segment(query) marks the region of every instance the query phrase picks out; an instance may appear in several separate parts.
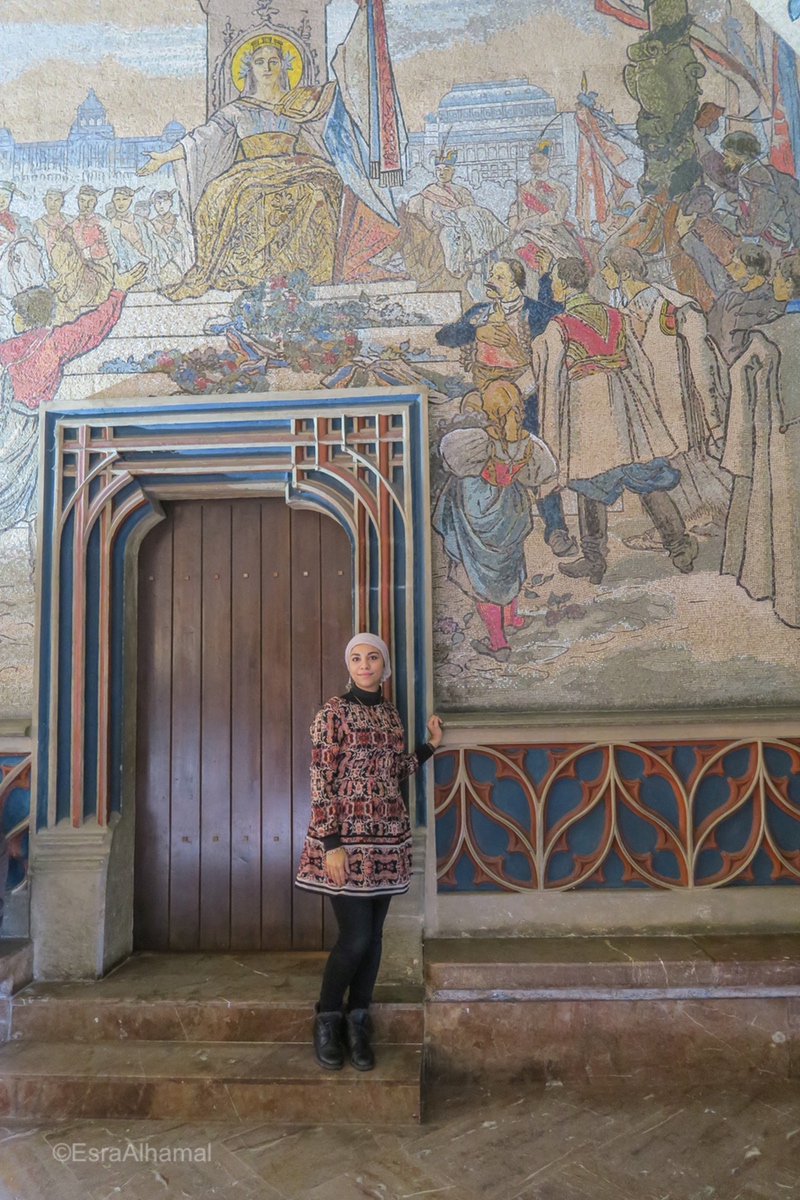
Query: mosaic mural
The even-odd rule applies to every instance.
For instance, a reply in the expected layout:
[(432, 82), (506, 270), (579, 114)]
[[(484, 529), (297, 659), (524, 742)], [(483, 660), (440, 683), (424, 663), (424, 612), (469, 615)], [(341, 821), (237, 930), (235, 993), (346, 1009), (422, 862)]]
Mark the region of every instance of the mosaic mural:
[(566, 0), (557, 9), (541, 0), (244, 0), (108, 1), (101, 26), (77, 3), (59, 0), (43, 9), (11, 4), (0, 19), (0, 660), (0, 715), (25, 716), (32, 712), (33, 573), (40, 413), (49, 404), (103, 394), (143, 397), (308, 391), (340, 387), (426, 389), (430, 404), (434, 665), (439, 708), (510, 712), (793, 704), (800, 691), (797, 365), (800, 325), (800, 92), (795, 51), (743, 0), (719, 6), (707, 0)]
[(800, 745), (795, 741), (751, 741), (659, 744), (607, 743), (556, 746), (488, 747), (439, 753), (436, 759), (436, 838), (439, 891), (513, 892), (602, 888), (673, 889), (800, 884)]

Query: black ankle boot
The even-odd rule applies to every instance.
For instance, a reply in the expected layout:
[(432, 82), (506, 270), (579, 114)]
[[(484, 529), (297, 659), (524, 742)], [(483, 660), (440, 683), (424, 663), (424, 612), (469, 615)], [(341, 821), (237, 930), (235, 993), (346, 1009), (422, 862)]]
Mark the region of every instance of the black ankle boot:
[(314, 1054), (319, 1065), (328, 1070), (340, 1070), (344, 1067), (343, 1016), (341, 1011), (329, 1012), (319, 1012), (319, 1005), (316, 1005), (313, 1035)]
[(354, 1009), (347, 1013), (346, 1024), (346, 1035), (350, 1061), (353, 1067), (360, 1071), (368, 1071), (373, 1069), (375, 1065), (375, 1056), (370, 1042), (371, 1024), (370, 1016), (367, 1009)]

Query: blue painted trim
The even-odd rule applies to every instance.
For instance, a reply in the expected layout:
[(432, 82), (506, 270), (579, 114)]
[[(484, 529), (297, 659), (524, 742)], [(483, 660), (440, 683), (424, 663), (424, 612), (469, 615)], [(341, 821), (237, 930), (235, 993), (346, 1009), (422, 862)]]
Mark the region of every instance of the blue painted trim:
[[(207, 399), (148, 405), (145, 397), (142, 404), (97, 406), (55, 405), (48, 409), (47, 415), (53, 422), (64, 421), (104, 420), (116, 427), (125, 428), (121, 423), (125, 416), (140, 418), (150, 415), (160, 418), (173, 415), (219, 413), (219, 420), (203, 423), (196, 428), (204, 429), (236, 425), (240, 413), (269, 413), (273, 406), (260, 401), (233, 400), (227, 396)], [(341, 394), (330, 393), (313, 400), (275, 400), (274, 407), (283, 411), (291, 410), (292, 419), (299, 412), (329, 410), (337, 412), (375, 408), (375, 403), (387, 399), (379, 394), (352, 395), (343, 400)], [(419, 393), (410, 392), (391, 395), (391, 403), (415, 407), (419, 404)], [(289, 418), (279, 419), (266, 417), (255, 422), (257, 428), (288, 426)], [(143, 424), (138, 420), (130, 427), (132, 431), (141, 429)], [(225, 401), (224, 415), (221, 410), (220, 399)]]
[(56, 802), (56, 820), (70, 817), (71, 807), (70, 752), (71, 718), (71, 684), (73, 659), (72, 588), (73, 576), (72, 543), (74, 520), (74, 511), (67, 519), (61, 541), (62, 550), (59, 579), (59, 605), (60, 621), (58, 629), (59, 640), (56, 667), (59, 683), (58, 702), (55, 717), (57, 723), (58, 739)]
[(52, 554), (55, 501), (56, 418), (49, 409), (40, 414), (40, 435), (44, 445), (45, 469), (40, 474), (40, 515), (39, 519), (40, 569), (39, 587), (41, 616), (38, 634), (38, 679), (36, 749), (37, 778), (45, 780), (45, 788), (37, 787), (37, 804), (35, 820), (38, 828), (47, 825), (47, 788), (50, 735), (51, 731), (49, 706), (52, 683), (51, 639), (52, 585)]
[[(431, 615), (427, 610), (427, 591), (424, 566), (426, 522), (423, 458), (426, 432), (423, 428), (423, 406), (420, 398), (410, 414), (410, 458), (412, 474), (412, 528), (414, 569), (412, 582), (414, 601), (414, 611), (417, 617), (414, 626), (415, 633), (414, 660), (416, 687), (415, 694), (416, 726), (415, 735), (418, 743), (426, 740), (426, 723), (427, 715), (426, 631)], [(427, 771), (418, 774), (416, 797), (416, 821), (419, 826), (427, 825)]]
[(800, 90), (797, 77), (797, 63), (794, 51), (781, 37), (775, 34), (777, 51), (777, 65), (781, 97), (786, 117), (795, 170), (800, 169)]

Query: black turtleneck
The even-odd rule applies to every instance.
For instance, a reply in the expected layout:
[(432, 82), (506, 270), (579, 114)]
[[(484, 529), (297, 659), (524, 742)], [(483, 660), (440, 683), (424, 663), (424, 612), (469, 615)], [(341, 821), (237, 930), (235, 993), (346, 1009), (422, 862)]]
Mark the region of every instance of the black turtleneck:
[[(368, 691), (359, 687), (351, 681), (349, 689), (340, 697), (345, 700), (351, 700), (366, 706), (375, 706), (385, 702), (381, 687), (374, 691)], [(436, 751), (429, 743), (425, 742), (417, 747), (416, 753), (420, 766), (430, 759)], [(342, 843), (340, 833), (336, 832), (323, 838), (323, 847), (326, 852), (340, 847)]]
[(367, 706), (372, 706), (385, 702), (381, 687), (374, 691), (369, 691), (358, 687), (355, 683), (351, 682), (347, 692), (343, 694), (342, 699), (355, 699), (357, 702)]

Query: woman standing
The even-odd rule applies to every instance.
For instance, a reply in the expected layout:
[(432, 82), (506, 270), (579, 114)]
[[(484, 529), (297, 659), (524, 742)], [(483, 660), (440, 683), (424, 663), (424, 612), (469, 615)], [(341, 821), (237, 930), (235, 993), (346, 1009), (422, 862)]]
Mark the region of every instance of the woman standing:
[[(413, 754), (405, 754), (405, 735), (398, 710), (383, 697), (381, 684), (391, 673), (387, 644), (373, 634), (359, 633), (348, 643), (345, 658), (351, 679), (346, 694), (331, 699), (322, 707), (312, 726), (311, 821), (301, 857), (296, 883), (301, 888), (329, 895), (340, 933), (326, 963), (314, 1026), (314, 1053), (320, 1065), (333, 1071), (342, 1068), (346, 1051), (357, 1070), (371, 1070), (376, 1062), (370, 1041), (369, 1007), (381, 957), (383, 927), (392, 895), (408, 891), (411, 868), (411, 835), (408, 815), (398, 785), (432, 756), (442, 739), (441, 720), (433, 715), (426, 724), (431, 738)], [(348, 995), (346, 1013), (342, 1013), (346, 991)]]

